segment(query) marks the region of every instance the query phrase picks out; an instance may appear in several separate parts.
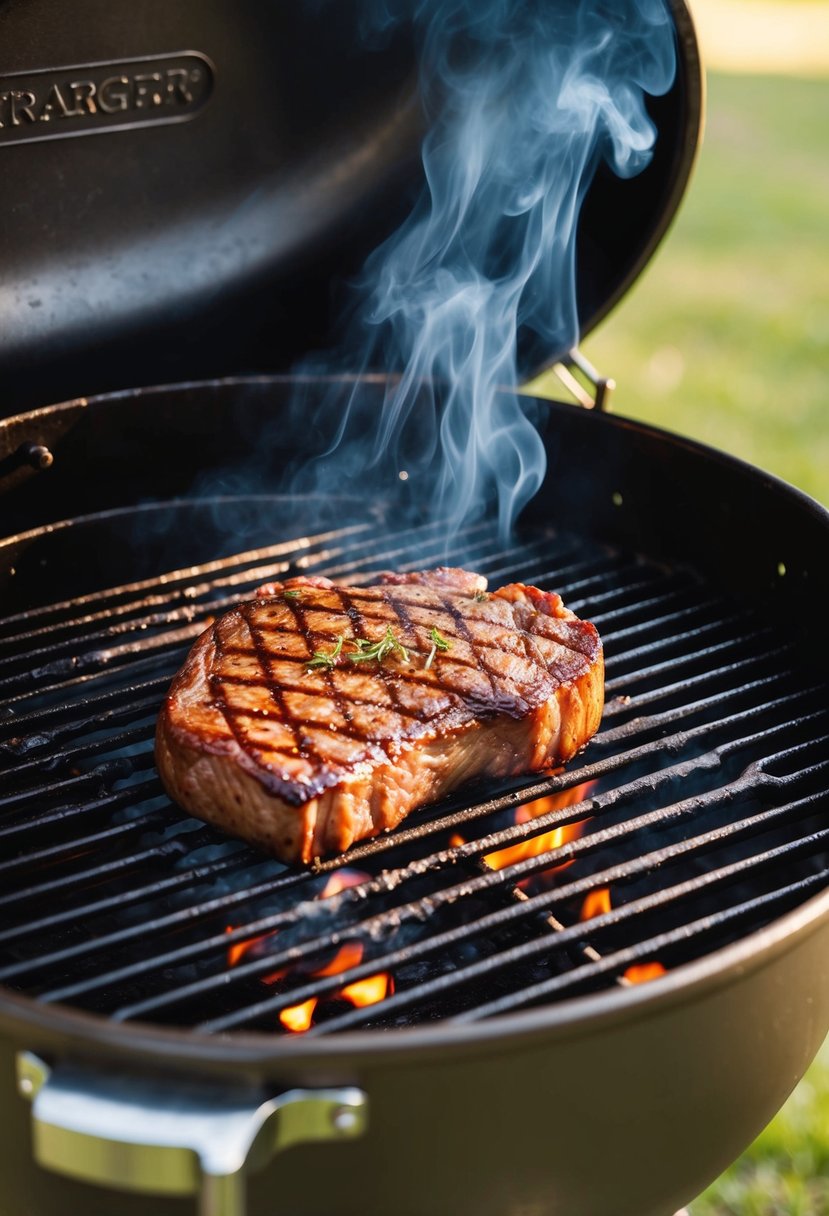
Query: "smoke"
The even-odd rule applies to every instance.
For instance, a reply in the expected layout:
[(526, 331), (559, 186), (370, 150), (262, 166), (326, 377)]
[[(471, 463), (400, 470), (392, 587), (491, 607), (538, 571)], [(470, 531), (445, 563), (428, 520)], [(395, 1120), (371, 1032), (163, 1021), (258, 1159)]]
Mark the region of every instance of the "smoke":
[[(517, 337), (526, 329), (538, 336), (551, 355), (563, 353), (579, 339), (575, 272), (578, 211), (597, 168), (604, 159), (619, 176), (635, 175), (649, 163), (656, 134), (644, 101), (669, 89), (675, 70), (673, 25), (664, 0), (377, 0), (363, 0), (361, 34), (375, 48), (402, 23), (411, 27), (417, 45), (421, 93), (427, 124), (422, 153), (424, 183), (419, 198), (399, 230), (372, 253), (353, 288), (343, 344), (303, 370), (394, 370), (400, 376), (388, 385), (380, 414), (365, 401), (359, 385), (324, 401), (313, 422), (325, 434), (325, 455), (298, 474), (296, 490), (331, 489), (332, 475), (376, 486), (402, 474), (420, 502), (428, 501), (454, 534), (494, 508), (505, 538), (518, 513), (540, 485), (545, 469), (544, 449), (530, 410), (518, 395)], [(306, 396), (297, 408), (308, 425), (314, 412)]]

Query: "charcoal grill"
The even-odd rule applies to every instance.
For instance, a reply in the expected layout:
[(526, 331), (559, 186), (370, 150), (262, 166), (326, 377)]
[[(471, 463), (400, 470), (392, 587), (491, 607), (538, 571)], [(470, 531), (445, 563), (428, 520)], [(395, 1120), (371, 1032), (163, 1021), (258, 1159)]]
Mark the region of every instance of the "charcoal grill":
[[(273, 492), (273, 470), (295, 460), (314, 437), (281, 432), (295, 380), (272, 373), (110, 393), (16, 415), (2, 423), (0, 465), (8, 538), (0, 544), (0, 761), (3, 765), (0, 958), (0, 1051), (12, 1120), (0, 1145), (0, 1212), (188, 1213), (198, 1191), (203, 1216), (266, 1212), (541, 1213), (666, 1216), (704, 1187), (760, 1129), (801, 1076), (829, 1026), (827, 765), (826, 512), (796, 491), (727, 456), (635, 423), (561, 403), (526, 401), (544, 435), (550, 474), (508, 546), (485, 519), (446, 547), (445, 527), (424, 513), (415, 486), (390, 479), (367, 504), (342, 491), (326, 505)], [(274, 576), (318, 572), (365, 582), (380, 568), (414, 569), (445, 560), (463, 562), (497, 582), (519, 579), (551, 587), (599, 627), (606, 645), (608, 706), (599, 736), (562, 774), (475, 786), (309, 872), (288, 869), (182, 815), (164, 798), (151, 760), (155, 713), (169, 679), (207, 619)], [(675, 6), (682, 61), (676, 90), (656, 107), (666, 137), (652, 176), (626, 185), (640, 202), (632, 253), (598, 256), (590, 225), (603, 218), (600, 195), (587, 205), (585, 256), (584, 326), (618, 294), (662, 233), (685, 181), (699, 117), (699, 82), (688, 14)], [(75, 386), (83, 354), (76, 340), (48, 358), (24, 394)], [(91, 380), (115, 378), (125, 342), (99, 331), (105, 356)], [(380, 973), (392, 980), (384, 999), (359, 1006), (346, 993)], [(380, 411), (386, 380), (367, 376), (356, 385), (369, 410)], [(304, 1034), (288, 1029), (284, 1013), (317, 1001)], [(148, 356), (154, 366), (194, 358), (167, 342)], [(586, 897), (609, 890), (610, 905), (583, 921)], [(334, 972), (330, 960), (354, 941), (363, 949)], [(182, 137), (207, 138), (193, 117), (176, 125)], [(328, 880), (348, 868), (350, 886), (325, 895)], [(656, 964), (665, 974), (641, 984), (634, 968)], [(337, 383), (308, 382), (306, 393), (338, 392)], [(216, 4), (204, 28), (230, 20)], [(309, 286), (305, 313), (321, 305)]]

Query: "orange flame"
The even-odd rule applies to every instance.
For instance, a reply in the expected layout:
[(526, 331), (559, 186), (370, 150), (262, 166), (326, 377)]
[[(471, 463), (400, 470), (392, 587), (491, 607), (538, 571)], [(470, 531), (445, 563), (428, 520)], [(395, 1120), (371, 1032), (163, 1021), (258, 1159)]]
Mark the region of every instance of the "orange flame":
[(347, 942), (339, 949), (333, 960), (321, 968), (312, 973), (317, 977), (328, 977), (342, 972), (359, 964), (363, 955), (363, 946), (357, 942)]
[[(351, 887), (355, 886), (370, 879), (370, 875), (353, 869), (343, 868), (332, 873), (323, 889), (315, 898), (322, 899), (332, 897)], [(252, 937), (229, 945), (227, 952), (227, 966), (232, 967), (238, 964), (244, 956), (255, 948), (258, 944), (266, 941), (275, 936), (274, 932)], [(271, 984), (284, 977), (284, 971), (262, 977), (262, 983)], [(228, 924), (225, 928), (225, 934), (232, 934), (236, 927)]]
[[(264, 934), (230, 944), (227, 950), (227, 966), (232, 967), (238, 964), (245, 955), (254, 948), (257, 944), (266, 940), (274, 934)], [(225, 934), (231, 934), (235, 931), (235, 927), (231, 925), (227, 925), (225, 929)]]
[(390, 992), (392, 988), (391, 977), (386, 973), (380, 973), (356, 982), (343, 988), (339, 995), (357, 1007), (366, 1007), (381, 1002)]
[(312, 1023), (314, 1011), (318, 1002), (317, 998), (311, 998), (304, 1003), (282, 1010), (279, 1015), (282, 1025), (291, 1032), (301, 1033), (309, 1029)]
[(588, 893), (582, 905), (579, 919), (583, 922), (611, 911), (612, 906), (609, 887), (602, 887)]
[[(486, 855), (483, 860), (491, 869), (500, 870), (524, 860), (543, 855), (563, 845), (580, 837), (588, 820), (582, 820), (575, 823), (560, 826), (540, 835)], [(525, 823), (553, 811), (575, 805), (586, 798), (593, 783), (587, 782), (555, 795), (551, 795), (517, 807), (515, 817), (515, 824)], [(550, 867), (545, 873), (555, 873), (573, 864), (571, 859)]]
[[(344, 999), (359, 1008), (380, 1002), (394, 990), (392, 977), (387, 973), (380, 973), (354, 982), (333, 995), (331, 999)], [(323, 978), (339, 974), (358, 965), (363, 958), (364, 950), (360, 942), (346, 942), (339, 949), (332, 960), (311, 973), (314, 977)], [(293, 1033), (302, 1033), (310, 1028), (320, 998), (311, 998), (305, 1002), (283, 1009), (278, 1016), (283, 1027)], [(369, 880), (371, 876), (355, 869), (342, 868), (332, 873), (322, 890), (315, 898), (322, 899), (330, 898), (346, 890)], [(276, 931), (229, 944), (227, 951), (227, 967), (233, 967), (259, 944), (277, 936)], [(290, 973), (289, 969), (281, 969), (261, 977), (261, 983), (272, 985), (282, 980)], [(235, 925), (226, 925), (225, 934), (235, 933)]]
[[(393, 981), (388, 973), (383, 972), (362, 979), (346, 986), (333, 995), (332, 999), (343, 999), (358, 1007), (366, 1007), (380, 1002), (393, 991)], [(364, 947), (358, 942), (346, 942), (329, 963), (313, 972), (314, 977), (327, 977), (341, 973), (359, 964), (364, 954)], [(291, 1032), (300, 1033), (310, 1028), (319, 999), (313, 998), (298, 1005), (285, 1008), (279, 1014), (280, 1023)]]
[(624, 973), (624, 979), (631, 984), (636, 984), (648, 982), (666, 974), (666, 968), (658, 962), (653, 961), (645, 963), (634, 965), (628, 968)]
[(370, 880), (370, 875), (353, 869), (343, 868), (332, 873), (322, 891), (317, 898), (323, 899), (332, 897), (345, 890)]
[[(586, 897), (583, 903), (580, 915), (580, 921), (587, 921), (610, 911), (612, 907), (610, 890), (607, 886), (590, 892)], [(666, 968), (656, 960), (645, 963), (632, 965), (623, 973), (622, 982), (629, 984), (638, 984), (648, 982), (666, 974)]]

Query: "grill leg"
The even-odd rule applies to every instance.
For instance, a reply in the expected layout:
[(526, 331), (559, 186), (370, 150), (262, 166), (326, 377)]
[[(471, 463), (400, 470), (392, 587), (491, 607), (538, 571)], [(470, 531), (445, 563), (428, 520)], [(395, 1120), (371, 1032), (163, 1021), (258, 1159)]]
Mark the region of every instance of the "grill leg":
[(235, 1174), (218, 1176), (205, 1173), (202, 1178), (198, 1212), (198, 1216), (246, 1216), (247, 1209), (245, 1179), (244, 1173), (240, 1171)]

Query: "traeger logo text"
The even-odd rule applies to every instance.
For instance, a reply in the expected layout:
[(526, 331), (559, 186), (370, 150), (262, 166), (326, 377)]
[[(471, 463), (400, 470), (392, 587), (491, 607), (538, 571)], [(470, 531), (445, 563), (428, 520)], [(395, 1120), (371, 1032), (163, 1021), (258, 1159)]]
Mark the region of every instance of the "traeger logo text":
[(181, 122), (193, 117), (210, 97), (213, 81), (213, 67), (206, 57), (194, 51), (142, 60), (130, 60), (0, 76), (0, 144), (17, 143), (74, 135), (100, 133), (158, 123)]

